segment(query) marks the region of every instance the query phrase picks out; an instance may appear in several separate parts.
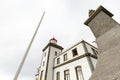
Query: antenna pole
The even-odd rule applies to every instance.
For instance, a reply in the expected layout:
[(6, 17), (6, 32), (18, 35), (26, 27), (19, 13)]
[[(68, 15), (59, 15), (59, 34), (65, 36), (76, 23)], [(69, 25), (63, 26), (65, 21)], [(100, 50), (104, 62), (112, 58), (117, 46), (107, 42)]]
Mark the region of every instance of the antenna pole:
[(28, 48), (27, 48), (22, 60), (18, 68), (13, 80), (17, 80), (18, 77), (20, 73), (22, 68), (27, 56), (32, 44), (37, 33), (41, 23), (45, 14), (45, 10), (44, 12), (37, 27), (31, 40), (28, 46)]

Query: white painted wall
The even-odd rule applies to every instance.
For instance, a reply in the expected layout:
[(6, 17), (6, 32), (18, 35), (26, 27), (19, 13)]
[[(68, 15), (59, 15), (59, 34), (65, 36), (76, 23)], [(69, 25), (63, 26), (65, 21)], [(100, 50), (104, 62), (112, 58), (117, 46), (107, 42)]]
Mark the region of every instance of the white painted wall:
[[(91, 48), (92, 48), (97, 51), (98, 51), (96, 47), (93, 46), (88, 44), (89, 43), (85, 43), (86, 49), (87, 47), (88, 52), (96, 56)], [(97, 61), (98, 60), (92, 57), (90, 57), (90, 58), (92, 62), (92, 64), (95, 70), (97, 62)]]
[[(43, 69), (43, 74), (42, 79), (44, 80), (45, 78), (46, 66), (47, 61), (48, 57), (49, 48), (48, 48), (43, 52), (42, 56), (40, 68), (39, 73), (39, 80), (40, 78), (41, 72)], [(44, 67), (43, 64), (44, 60), (45, 62)], [(46, 57), (45, 55), (46, 52)]]
[[(85, 52), (84, 48), (83, 47), (82, 43), (81, 43), (77, 45), (72, 47), (69, 49), (65, 51), (61, 54), (59, 56), (55, 57), (55, 61), (54, 66), (55, 66), (59, 65), (57, 63), (57, 58), (60, 58), (60, 64), (64, 63), (65, 61), (63, 59), (63, 55), (66, 54), (67, 54), (68, 60), (70, 60), (84, 54)], [(78, 55), (74, 57), (73, 58), (72, 50), (76, 48), (77, 49)]]
[(93, 65), (94, 67), (95, 68), (96, 68), (97, 60), (97, 59), (90, 57)]
[(77, 80), (76, 76), (75, 67), (80, 66), (82, 67), (82, 69), (84, 80), (88, 80), (90, 77), (92, 73), (91, 71), (87, 60), (85, 56), (84, 58), (79, 59), (70, 63), (64, 65), (56, 68), (54, 70), (54, 80), (56, 80), (56, 73), (59, 72), (60, 72), (60, 77), (61, 79), (59, 80), (64, 80), (64, 70), (65, 70), (69, 69), (70, 73), (70, 80)]
[[(47, 80), (48, 80), (53, 77), (51, 76), (53, 73), (53, 60), (55, 56), (56, 58), (55, 54), (55, 50), (57, 53), (61, 53), (61, 50), (54, 47), (50, 46), (50, 51), (49, 60), (48, 67), (47, 76)], [(43, 52), (42, 56), (41, 65), (39, 73), (39, 78), (40, 80), (41, 71), (43, 71), (43, 73), (42, 80), (46, 79), (45, 78), (46, 71), (47, 63), (48, 59), (49, 47)], [(43, 63), (44, 61), (44, 65), (43, 67)], [(46, 57), (45, 55), (46, 52)]]
[(48, 66), (47, 79), (48, 80), (53, 80), (53, 66), (54, 62), (55, 52), (60, 53), (61, 51), (61, 50), (51, 46), (50, 49), (50, 51), (49, 62)]
[[(56, 73), (59, 72), (60, 72), (60, 74), (61, 80), (64, 80), (64, 70), (69, 69), (71, 74), (69, 75), (71, 76), (70, 80), (78, 80), (76, 78), (75, 67), (77, 66), (81, 66), (82, 68), (84, 79), (84, 80), (88, 80), (92, 73), (91, 69), (90, 68), (89, 62), (85, 56), (84, 58), (82, 58), (78, 60), (73, 61), (73, 62), (63, 65), (54, 69), (54, 80), (56, 80)], [(85, 52), (82, 42), (81, 44), (81, 42), (79, 43), (78, 44), (73, 46), (67, 50), (65, 51), (60, 55), (56, 57), (55, 58), (54, 68), (56, 66), (58, 66), (70, 60), (75, 59), (75, 58), (80, 56), (86, 53)], [(92, 50), (91, 47), (95, 49), (96, 51), (96, 48), (91, 45), (90, 45), (86, 43), (85, 42), (86, 49), (87, 47), (88, 52), (94, 55), (95, 55)], [(74, 57), (73, 56), (72, 50), (76, 48), (77, 49), (78, 55)], [(94, 67), (95, 69), (96, 63), (97, 60), (93, 58), (91, 58), (92, 64)], [(63, 60), (63, 55), (66, 54), (67, 54), (68, 60), (66, 61)], [(57, 58), (60, 58), (60, 64), (57, 64)]]

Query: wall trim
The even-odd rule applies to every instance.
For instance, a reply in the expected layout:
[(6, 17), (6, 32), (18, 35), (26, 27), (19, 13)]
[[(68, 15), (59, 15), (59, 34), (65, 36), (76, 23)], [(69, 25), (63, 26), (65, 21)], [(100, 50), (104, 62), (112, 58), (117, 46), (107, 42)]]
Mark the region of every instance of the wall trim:
[(92, 57), (96, 59), (98, 58), (94, 55), (90, 53), (86, 53), (82, 55), (77, 57), (65, 62), (54, 67), (52, 68), (54, 69), (63, 65), (65, 65), (79, 59), (86, 57)]
[(45, 80), (47, 80), (47, 78), (48, 66), (49, 62), (50, 52), (51, 47), (49, 47), (48, 56), (46, 68), (45, 74), (44, 78), (45, 76)]
[(56, 44), (52, 43), (48, 43), (45, 47), (44, 49), (43, 47), (43, 52), (48, 48), (46, 47), (52, 46), (61, 50), (62, 50), (64, 49), (60, 46)]

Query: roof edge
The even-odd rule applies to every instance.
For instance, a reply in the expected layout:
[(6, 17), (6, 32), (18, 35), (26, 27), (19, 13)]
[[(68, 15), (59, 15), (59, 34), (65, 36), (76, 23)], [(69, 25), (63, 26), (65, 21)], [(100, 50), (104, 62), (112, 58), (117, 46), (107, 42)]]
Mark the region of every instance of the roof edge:
[(44, 49), (43, 47), (43, 51), (45, 51), (47, 47), (52, 46), (61, 50), (65, 49), (64, 48), (56, 44), (49, 42), (51, 43), (48, 43), (45, 47)]

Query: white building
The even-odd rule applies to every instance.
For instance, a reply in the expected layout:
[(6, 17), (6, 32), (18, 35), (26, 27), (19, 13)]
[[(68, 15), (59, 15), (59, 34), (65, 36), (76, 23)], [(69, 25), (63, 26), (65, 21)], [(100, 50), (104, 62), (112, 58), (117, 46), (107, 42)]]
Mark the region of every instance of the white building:
[(62, 52), (63, 48), (57, 44), (57, 40), (55, 38), (51, 38), (53, 39), (50, 39), (49, 43), (47, 44), (43, 50), (41, 65), (38, 69), (38, 71), (36, 75), (36, 80), (88, 80), (90, 77), (93, 71), (96, 66), (97, 58), (97, 48), (84, 41), (84, 40), (74, 45), (68, 49), (66, 51)]

